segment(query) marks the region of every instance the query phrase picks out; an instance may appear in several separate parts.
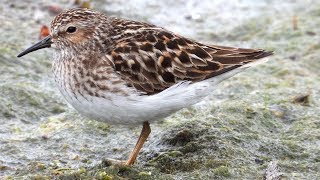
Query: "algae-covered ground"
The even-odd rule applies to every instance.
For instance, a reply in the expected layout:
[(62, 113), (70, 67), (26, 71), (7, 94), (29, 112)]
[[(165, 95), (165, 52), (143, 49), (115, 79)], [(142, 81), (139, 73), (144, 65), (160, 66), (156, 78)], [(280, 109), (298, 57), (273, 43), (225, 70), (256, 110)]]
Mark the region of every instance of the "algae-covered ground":
[(228, 1), (194, 0), (163, 1), (149, 0), (134, 1), (118, 0), (99, 0), (90, 2), (91, 7), (103, 11), (108, 14), (153, 23), (202, 42), (230, 46), (236, 46), (262, 48), (275, 51), (275, 55), (269, 58), (267, 63), (254, 67), (222, 83), (211, 96), (195, 106), (181, 110), (157, 124), (151, 124), (152, 132), (141, 153), (136, 164), (130, 167), (109, 166), (105, 158), (126, 159), (134, 145), (142, 127), (132, 127), (112, 126), (83, 117), (65, 103), (54, 84), (51, 73), (50, 49), (32, 53), (20, 59), (15, 57), (19, 52), (38, 40), (39, 32), (42, 25), (48, 25), (58, 7), (65, 9), (75, 7), (71, 0), (36, 1), (2, 0), (0, 4), (0, 164), (0, 179), (191, 179), (263, 179), (266, 168), (271, 161), (276, 162), (283, 179), (320, 179), (320, 57), (320, 0), (290, 0), (285, 1), (267, 0), (232, 0)]

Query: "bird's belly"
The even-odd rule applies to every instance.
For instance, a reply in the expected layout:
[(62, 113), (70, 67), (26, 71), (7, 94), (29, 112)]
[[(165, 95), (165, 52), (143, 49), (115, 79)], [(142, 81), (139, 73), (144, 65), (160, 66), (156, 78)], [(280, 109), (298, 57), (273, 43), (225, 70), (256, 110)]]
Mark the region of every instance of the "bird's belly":
[(157, 102), (138, 95), (134, 96), (123, 96), (111, 94), (106, 98), (104, 98), (86, 95), (79, 95), (75, 96), (71, 91), (59, 87), (61, 92), (69, 104), (70, 104), (81, 114), (89, 118), (100, 121), (106, 122), (112, 124), (133, 125), (140, 124), (146, 121), (151, 122), (161, 120), (181, 108), (162, 108), (161, 104), (157, 104)]
[[(70, 104), (81, 114), (87, 117), (112, 124), (140, 124), (145, 121), (149, 121), (144, 118), (146, 117), (141, 116), (141, 112), (133, 112), (133, 109), (137, 109), (133, 106), (128, 105), (130, 104), (134, 104), (130, 98), (126, 97), (115, 96), (108, 98), (102, 98), (91, 96), (81, 96), (73, 97), (64, 91), (63, 94), (68, 103)], [(149, 112), (143, 111), (147, 114)], [(124, 104), (128, 104), (125, 107)], [(118, 103), (121, 101), (121, 104)]]

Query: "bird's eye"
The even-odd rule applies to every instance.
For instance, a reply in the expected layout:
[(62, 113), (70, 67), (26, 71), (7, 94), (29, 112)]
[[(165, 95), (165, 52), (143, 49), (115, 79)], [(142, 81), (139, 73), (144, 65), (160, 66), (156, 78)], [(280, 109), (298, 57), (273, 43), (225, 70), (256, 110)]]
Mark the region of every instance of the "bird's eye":
[(72, 26), (71, 26), (67, 28), (66, 32), (71, 33), (73, 33), (77, 30), (76, 27)]

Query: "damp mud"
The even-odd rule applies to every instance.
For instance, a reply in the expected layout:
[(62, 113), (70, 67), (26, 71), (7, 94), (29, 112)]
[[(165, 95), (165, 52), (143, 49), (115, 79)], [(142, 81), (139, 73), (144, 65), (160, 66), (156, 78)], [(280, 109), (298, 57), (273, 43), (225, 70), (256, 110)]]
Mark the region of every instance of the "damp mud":
[(113, 16), (123, 17), (155, 24), (190, 38), (209, 44), (267, 49), (275, 52), (266, 63), (256, 66), (221, 83), (212, 94), (203, 101), (191, 107), (183, 109), (167, 118), (162, 122), (151, 124), (152, 132), (141, 152), (136, 164), (131, 167), (110, 166), (105, 159), (109, 158), (125, 160), (136, 143), (141, 127), (113, 126), (83, 117), (65, 102), (54, 84), (51, 72), (51, 49), (35, 52), (18, 59), (17, 54), (38, 40), (40, 28), (44, 25), (49, 25), (56, 7), (64, 9), (75, 7), (73, 1), (62, 0), (44, 1), (33, 1), (3, 0), (0, 4), (0, 168), (0, 179), (184, 179), (263, 179), (268, 165), (271, 161), (276, 162), (283, 179), (320, 179), (320, 172), (320, 43), (320, 2), (315, 0), (289, 0), (285, 1), (265, 0), (258, 1), (248, 0), (213, 1), (207, 0), (150, 1), (102, 0), (91, 1), (90, 6)]

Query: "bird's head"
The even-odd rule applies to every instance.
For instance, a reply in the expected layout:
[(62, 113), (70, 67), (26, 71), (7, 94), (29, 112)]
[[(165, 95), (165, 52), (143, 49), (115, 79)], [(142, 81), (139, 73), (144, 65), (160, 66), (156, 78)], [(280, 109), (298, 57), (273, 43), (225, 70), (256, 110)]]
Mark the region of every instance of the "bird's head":
[(28, 48), (19, 54), (18, 57), (24, 56), (29, 53), (40, 49), (45, 48), (53, 47), (59, 51), (71, 48), (82, 47), (90, 48), (87, 43), (93, 43), (97, 40), (95, 35), (99, 35), (99, 27), (102, 23), (100, 22), (106, 22), (107, 17), (103, 14), (99, 12), (83, 8), (78, 8), (65, 11), (55, 17), (51, 23), (50, 28), (50, 34), (39, 42)]

